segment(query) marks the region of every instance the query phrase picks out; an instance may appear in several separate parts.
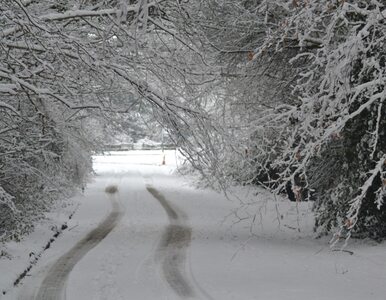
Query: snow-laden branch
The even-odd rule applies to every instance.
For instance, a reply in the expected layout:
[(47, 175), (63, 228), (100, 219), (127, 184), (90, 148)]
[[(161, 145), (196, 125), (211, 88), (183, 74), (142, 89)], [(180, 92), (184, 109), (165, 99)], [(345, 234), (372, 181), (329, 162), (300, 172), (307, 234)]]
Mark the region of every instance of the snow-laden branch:
[(0, 109), (3, 108), (11, 111), (17, 115), (19, 115), (19, 112), (12, 106), (2, 101), (0, 101)]
[(193, 109), (162, 96), (149, 85), (151, 84), (136, 79), (131, 76), (124, 70), (120, 66), (114, 65), (104, 66), (110, 70), (111, 69), (115, 72), (120, 76), (126, 80), (137, 89), (138, 93), (145, 98), (149, 99), (152, 103), (162, 110), (166, 109), (172, 112), (177, 113), (169, 107), (173, 107), (184, 112), (185, 112), (199, 116), (203, 113)]
[[(121, 14), (122, 12), (121, 10), (114, 8), (110, 9), (106, 9), (94, 11), (82, 10), (78, 10), (70, 11), (63, 13), (55, 13), (40, 16), (39, 18), (44, 21), (59, 21), (76, 18), (93, 17), (97, 17), (104, 16)], [(131, 7), (130, 11), (136, 11), (136, 6), (132, 7)]]
[(13, 212), (17, 212), (18, 211), (13, 201), (15, 197), (14, 197), (9, 194), (0, 186), (0, 204), (4, 205), (11, 209)]
[(5, 78), (24, 87), (33, 92), (37, 95), (41, 97), (44, 97), (49, 96), (57, 100), (63, 104), (67, 107), (74, 110), (79, 109), (102, 109), (101, 105), (89, 104), (77, 105), (70, 102), (69, 100), (62, 96), (57, 94), (49, 89), (45, 88), (40, 88), (30, 83), (25, 80), (15, 76), (0, 71), (0, 77)]
[(59, 47), (56, 49), (48, 49), (38, 44), (28, 44), (25, 42), (11, 42), (5, 41), (4, 40), (3, 45), (9, 48), (13, 48), (31, 51), (42, 52), (48, 52), (53, 50), (57, 53), (63, 54), (73, 59), (79, 59), (81, 55), (74, 52), (67, 49), (63, 49)]
[[(361, 186), (359, 190), (359, 194), (353, 199), (349, 203), (350, 207), (347, 213), (347, 218), (344, 225), (349, 231), (354, 228), (357, 223), (360, 211), (364, 200), (370, 188), (374, 186), (374, 181), (377, 177), (381, 177), (383, 179), (382, 175), (386, 166), (386, 155), (383, 155), (378, 161), (373, 169), (369, 171), (369, 176), (362, 186)], [(380, 209), (383, 203), (384, 193), (380, 193), (379, 197), (376, 200), (377, 208)], [(384, 182), (381, 183), (382, 187), (379, 189), (384, 189)], [(350, 232), (347, 237), (350, 238)]]
[[(114, 8), (109, 9), (93, 10), (78, 10), (68, 11), (64, 13), (53, 13), (39, 16), (40, 19), (44, 21), (59, 21), (77, 18), (98, 17), (113, 15), (118, 16), (127, 15), (128, 12), (136, 13), (137, 14), (140, 8), (138, 3), (134, 5), (125, 5), (124, 9)], [(146, 9), (153, 7), (158, 5), (160, 1), (153, 1), (147, 4)]]

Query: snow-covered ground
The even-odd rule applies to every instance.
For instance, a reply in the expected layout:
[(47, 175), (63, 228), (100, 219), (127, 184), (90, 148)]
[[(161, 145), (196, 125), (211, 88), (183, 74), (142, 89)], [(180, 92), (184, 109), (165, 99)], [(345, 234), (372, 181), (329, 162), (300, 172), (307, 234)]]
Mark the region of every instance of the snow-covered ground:
[[(50, 217), (55, 221), (46, 221), (37, 227), (36, 231), (19, 244), (11, 243), (4, 248), (12, 255), (12, 260), (4, 258), (0, 260), (0, 287), (7, 292), (1, 299), (33, 299), (39, 294), (40, 288), (56, 261), (71, 249), (104, 219), (109, 215), (113, 204), (117, 202), (121, 214), (114, 229), (98, 244), (84, 253), (69, 274), (61, 297), (68, 299), (178, 299), (185, 298), (208, 299), (278, 299), (282, 300), (297, 299), (386, 299), (386, 244), (352, 241), (347, 249), (354, 253), (332, 251), (326, 239), (315, 240), (312, 231), (311, 203), (296, 204), (280, 198), (275, 201), (272, 195), (262, 190), (236, 186), (228, 198), (217, 192), (193, 187), (191, 179), (182, 177), (174, 172), (178, 159), (174, 151), (165, 151), (165, 165), (162, 165), (163, 155), (160, 151), (131, 151), (126, 152), (113, 152), (108, 156), (96, 156), (94, 162), (97, 175), (87, 188), (84, 194), (73, 199), (74, 205), (67, 207), (64, 213), (53, 213)], [(51, 230), (46, 230), (47, 224), (61, 224), (67, 221), (68, 226), (42, 255), (28, 274), (16, 288), (12, 288), (12, 283), (28, 264), (31, 252), (39, 253), (52, 234)], [(112, 185), (118, 186), (118, 194), (111, 195), (105, 194), (105, 188)], [(77, 202), (79, 206), (71, 220), (65, 220)]]

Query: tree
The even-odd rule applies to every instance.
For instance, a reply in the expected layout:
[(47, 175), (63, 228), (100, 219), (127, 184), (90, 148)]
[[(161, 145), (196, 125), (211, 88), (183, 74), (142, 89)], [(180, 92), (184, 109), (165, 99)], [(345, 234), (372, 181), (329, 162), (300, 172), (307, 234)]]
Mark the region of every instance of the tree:
[[(0, 33), (0, 154), (0, 184), (1, 198), (0, 235), (2, 239), (17, 238), (31, 229), (33, 224), (59, 195), (74, 185), (82, 185), (91, 166), (91, 151), (97, 148), (97, 136), (90, 135), (90, 119), (101, 120), (122, 114), (133, 115), (140, 106), (147, 106), (146, 111), (153, 109), (160, 121), (168, 124), (177, 131), (187, 124), (184, 118), (199, 114), (180, 95), (182, 88), (170, 89), (182, 79), (171, 77), (181, 70), (163, 71), (170, 70), (170, 61), (181, 60), (181, 49), (189, 46), (183, 41), (165, 16), (175, 8), (166, 1), (131, 1), (61, 1), (7, 0), (2, 2), (0, 22), (2, 29)], [(166, 53), (173, 53), (173, 59), (165, 60)]]
[(385, 143), (385, 109), (383, 104), (385, 99), (385, 3), (374, 1), (205, 1), (195, 21), (201, 31), (201, 37), (221, 68), (227, 70), (226, 76), (218, 76), (223, 97), (215, 96), (211, 110), (218, 121), (216, 143), (207, 143), (204, 153), (218, 152), (208, 169), (208, 174), (216, 174), (219, 181), (229, 177), (244, 182), (256, 182), (272, 188), (277, 193), (282, 192), (288, 182), (301, 186), (303, 190), (314, 190), (316, 198), (316, 229), (321, 233), (333, 230), (337, 231), (336, 241), (343, 237), (350, 237), (353, 233), (376, 238), (386, 236), (385, 223)]

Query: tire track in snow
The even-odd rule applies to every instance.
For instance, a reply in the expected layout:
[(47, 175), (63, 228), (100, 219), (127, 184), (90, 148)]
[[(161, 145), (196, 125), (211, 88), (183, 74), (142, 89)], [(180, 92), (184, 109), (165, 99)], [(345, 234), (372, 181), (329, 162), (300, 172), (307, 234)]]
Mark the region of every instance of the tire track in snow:
[(68, 277), (74, 267), (88, 252), (96, 246), (113, 230), (120, 220), (124, 213), (124, 212), (117, 200), (111, 194), (112, 210), (108, 216), (93, 230), (90, 232), (71, 249), (54, 263), (45, 277), (35, 298), (37, 300), (59, 300), (66, 299), (65, 288)]
[(159, 191), (150, 185), (146, 185), (146, 189), (153, 197), (157, 199), (166, 212), (169, 219), (169, 224), (164, 232), (157, 250), (156, 254), (162, 261), (162, 266), (161, 264), (163, 274), (170, 287), (182, 298), (192, 298), (196, 296), (188, 280), (186, 269), (186, 251), (190, 244), (192, 235), (192, 229), (187, 224), (186, 220), (187, 218), (185, 214), (174, 209), (171, 205)]

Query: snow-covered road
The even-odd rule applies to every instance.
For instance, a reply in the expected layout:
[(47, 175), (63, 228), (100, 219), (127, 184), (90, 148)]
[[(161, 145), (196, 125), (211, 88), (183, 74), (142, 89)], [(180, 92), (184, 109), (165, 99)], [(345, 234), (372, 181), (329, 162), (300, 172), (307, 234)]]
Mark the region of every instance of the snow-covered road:
[[(207, 189), (201, 190), (194, 188), (189, 180), (173, 173), (176, 163), (175, 153), (171, 151), (166, 153), (166, 166), (162, 165), (162, 153), (150, 151), (135, 151), (126, 153), (114, 153), (110, 156), (99, 156), (95, 158), (95, 168), (97, 175), (89, 185), (84, 196), (80, 198), (81, 204), (66, 230), (42, 256), (37, 264), (19, 287), (7, 293), (4, 299), (24, 299), (110, 300), (195, 299), (238, 299), (242, 300), (263, 299), (297, 300), (310, 299), (385, 299), (386, 289), (386, 257), (385, 244), (371, 246), (367, 243), (354, 243), (350, 248), (355, 255), (330, 250), (326, 239), (318, 240), (313, 239), (310, 205), (304, 202), (299, 207), (283, 199), (272, 201), (272, 195), (260, 190), (249, 190), (244, 187), (234, 188), (237, 196), (228, 201), (223, 195)], [(105, 193), (105, 187), (116, 184), (118, 192), (112, 195)], [(234, 210), (243, 203), (251, 203), (246, 210)], [(247, 222), (241, 221), (250, 214), (257, 215)], [(257, 235), (250, 240), (251, 231)], [(298, 225), (301, 231), (295, 230)], [(252, 228), (250, 220), (254, 220)]]

